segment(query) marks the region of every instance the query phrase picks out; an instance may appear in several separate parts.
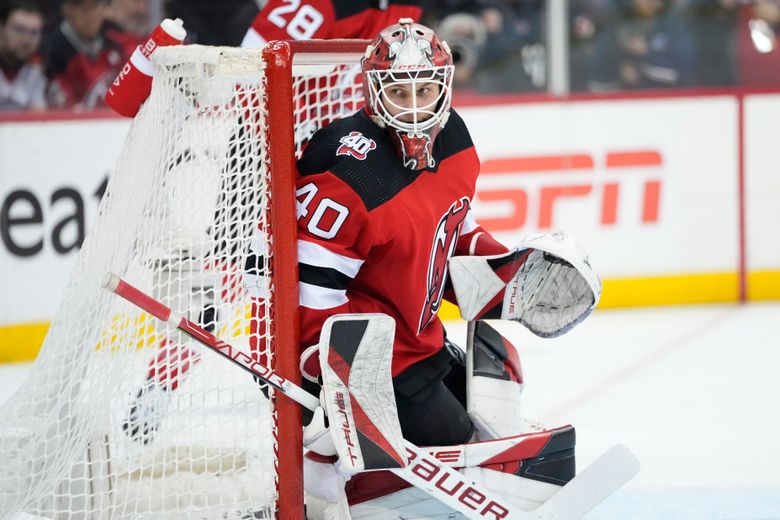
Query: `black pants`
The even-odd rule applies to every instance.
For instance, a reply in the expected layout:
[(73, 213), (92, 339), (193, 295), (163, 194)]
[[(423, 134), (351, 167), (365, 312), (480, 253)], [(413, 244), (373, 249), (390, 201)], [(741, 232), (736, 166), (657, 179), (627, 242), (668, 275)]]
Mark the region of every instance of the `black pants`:
[[(467, 442), (473, 435), (474, 427), (466, 412), (465, 367), (453, 359), (445, 348), (440, 352), (411, 366), (393, 380), (396, 403), (402, 432), (406, 439), (419, 446), (454, 445)], [(304, 380), (303, 387), (312, 394), (319, 395), (319, 385)], [(313, 414), (309, 411), (304, 409), (304, 423), (308, 424)]]
[(465, 367), (454, 360), (445, 348), (438, 353), (411, 366), (393, 380), (399, 418), (404, 438), (419, 446), (452, 445), (468, 442), (474, 432), (474, 427), (466, 411), (466, 380)]

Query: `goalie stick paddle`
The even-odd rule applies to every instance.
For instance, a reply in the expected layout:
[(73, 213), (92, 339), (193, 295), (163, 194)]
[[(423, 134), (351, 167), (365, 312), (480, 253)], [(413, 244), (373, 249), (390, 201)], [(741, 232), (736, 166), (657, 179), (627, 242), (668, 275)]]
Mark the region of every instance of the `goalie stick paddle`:
[[(470, 519), (559, 520), (577, 520), (634, 476), (638, 470), (638, 462), (626, 448), (616, 447), (607, 452), (535, 511), (523, 511), (502, 498), (487, 490), (408, 441), (404, 441), (409, 463), (406, 467), (389, 470)], [(106, 273), (102, 286), (155, 317), (176, 328), (228, 360), (254, 375), (306, 408), (314, 410), (320, 405), (319, 399), (227, 343), (112, 273)]]

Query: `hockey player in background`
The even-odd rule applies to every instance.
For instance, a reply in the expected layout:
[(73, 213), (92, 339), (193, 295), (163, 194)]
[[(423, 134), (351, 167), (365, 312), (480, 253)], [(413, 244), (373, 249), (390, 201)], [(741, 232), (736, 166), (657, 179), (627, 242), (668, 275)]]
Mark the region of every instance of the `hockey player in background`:
[[(371, 39), (382, 29), (402, 18), (409, 18), (419, 22), (422, 15), (422, 0), (307, 0), (292, 2), (288, 0), (269, 0), (254, 18), (241, 43), (243, 48), (262, 48), (268, 41), (277, 40), (344, 39)], [(349, 88), (345, 91), (343, 85), (351, 85), (359, 71), (359, 67), (347, 67), (341, 75), (309, 81), (309, 90), (321, 92), (320, 96), (341, 97), (345, 103), (335, 103), (326, 109), (332, 111), (330, 120), (350, 114), (360, 106), (347, 100), (350, 96)], [(316, 128), (296, 128), (296, 140), (305, 141)]]
[[(542, 337), (563, 333), (590, 313), (597, 300), (601, 285), (587, 263), (587, 256), (558, 235), (511, 252), (478, 225), (471, 208), (480, 162), (464, 121), (451, 107), (453, 62), (449, 48), (433, 31), (406, 18), (378, 33), (369, 46), (361, 63), (366, 106), (355, 114), (336, 121), (315, 133), (298, 161), (297, 201), (300, 314), (303, 386), (318, 396), (321, 370), (318, 355), (321, 328), (330, 316), (355, 313), (386, 314), (395, 320), (391, 370), (397, 416), (405, 439), (422, 446), (453, 445), (523, 433), (516, 406), (523, 380), (515, 348), (485, 323), (470, 329), (474, 371), (467, 374), (462, 350), (448, 342), (437, 312), (445, 295), (460, 306), (462, 315), (468, 319), (500, 318), (517, 320)], [(348, 504), (362, 503), (371, 498), (372, 507), (388, 507), (381, 500), (403, 488), (390, 474), (360, 473), (347, 482), (338, 474), (338, 462), (318, 455), (334, 455), (327, 439), (340, 440), (330, 435), (322, 412), (305, 415), (304, 442), (311, 450), (305, 461), (308, 518), (349, 518)], [(536, 473), (522, 487), (526, 495), (518, 501), (530, 508), (541, 503), (574, 476), (574, 433), (571, 426), (542, 432), (544, 449), (533, 451), (516, 450), (502, 477), (516, 478), (530, 466)], [(258, 296), (263, 286), (263, 251), (254, 250), (245, 275), (248, 290)], [(496, 279), (515, 284), (511, 295), (486, 289)], [(451, 277), (451, 258), (474, 258), (476, 263), (456, 264)], [(482, 410), (467, 410), (466, 393), (470, 398)], [(487, 387), (477, 374), (500, 381)]]
[(243, 48), (261, 48), (270, 40), (282, 40), (338, 39), (342, 38), (369, 39), (374, 37), (380, 30), (402, 18), (420, 19), (422, 13), (421, 0), (304, 0), (300, 2), (291, 2), (284, 0), (269, 0), (257, 14), (241, 42)]

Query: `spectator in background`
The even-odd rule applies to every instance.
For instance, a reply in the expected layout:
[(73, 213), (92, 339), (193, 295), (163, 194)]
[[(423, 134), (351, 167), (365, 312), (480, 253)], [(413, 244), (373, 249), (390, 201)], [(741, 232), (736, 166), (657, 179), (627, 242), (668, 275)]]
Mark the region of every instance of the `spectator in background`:
[(689, 0), (686, 14), (687, 24), (691, 31), (697, 50), (697, 61), (695, 71), (695, 86), (731, 86), (737, 82), (736, 43), (737, 16), (739, 5), (739, 0)]
[(695, 50), (690, 33), (679, 17), (670, 14), (670, 0), (617, 0), (618, 15), (615, 24), (596, 37), (596, 53), (589, 88), (595, 91), (689, 86), (692, 82), (695, 63)]
[[(240, 43), (246, 29), (252, 22), (251, 17), (241, 29), (236, 29), (235, 18), (238, 13), (245, 13), (249, 16), (254, 13), (257, 6), (254, 0), (167, 0), (166, 5), (166, 16), (172, 18), (181, 18), (187, 31), (187, 43), (195, 43), (205, 45), (236, 45)], [(291, 8), (299, 2), (290, 3)]]
[(232, 46), (243, 46), (242, 43), (248, 30), (252, 27), (253, 23), (263, 7), (267, 5), (269, 0), (252, 0), (238, 7), (228, 21), (227, 26), (228, 33), (230, 36), (226, 44)]
[(527, 1), (501, 1), (484, 0), (469, 2), (451, 2), (452, 12), (443, 11), (439, 13), (441, 21), (435, 25), (437, 33), (450, 44), (456, 65), (455, 86), (461, 89), (472, 89), (481, 93), (499, 93), (537, 91), (545, 88), (546, 76), (545, 51), (542, 40), (542, 24), (543, 2), (537, 0)]
[(570, 73), (570, 87), (573, 92), (587, 91), (590, 77), (596, 58), (596, 44), (597, 38), (606, 28), (615, 23), (616, 11), (613, 0), (570, 0), (569, 18), (570, 22), (569, 47)]
[(423, 0), (422, 5), (424, 14), (420, 22), (432, 26), (444, 19), (448, 15), (462, 12), (473, 13), (477, 8), (478, 4), (478, 0)]
[(131, 36), (141, 39), (148, 35), (151, 29), (151, 19), (150, 0), (111, 0), (107, 18), (121, 30)]
[(780, 1), (776, 0), (755, 0), (752, 2), (753, 6), (753, 14), (755, 18), (763, 20), (775, 30), (780, 28)]
[(105, 92), (139, 42), (139, 39), (126, 34), (114, 24), (107, 22), (108, 6), (105, 0), (63, 0), (62, 7), (63, 20), (57, 29), (45, 39), (42, 52), (47, 75), (50, 82), (47, 95), (50, 106), (61, 108), (92, 109), (103, 106)]
[(36, 56), (41, 40), (44, 21), (39, 5), (33, 0), (2, 0), (0, 4), (0, 111), (39, 109), (45, 109), (44, 93), (46, 82), (42, 67)]
[(60, 11), (60, 0), (37, 0), (44, 18), (44, 28), (43, 35), (47, 34), (54, 30), (59, 23), (61, 18)]
[(544, 0), (510, 0), (494, 1), (486, 2), (481, 16), (488, 29), (488, 43), (480, 56), (481, 68), (491, 77), (489, 90), (487, 85), (478, 88), (484, 92), (519, 92), (544, 90), (546, 86), (547, 72), (543, 25), (545, 5)]
[(459, 12), (445, 16), (438, 25), (432, 24), (439, 35), (449, 44), (453, 57), (453, 61), (457, 65), (453, 77), (453, 87), (458, 88), (472, 88), (477, 68), (479, 64), (478, 60), (479, 54), (484, 47), (487, 40), (487, 27), (481, 18), (474, 14), (466, 12)]

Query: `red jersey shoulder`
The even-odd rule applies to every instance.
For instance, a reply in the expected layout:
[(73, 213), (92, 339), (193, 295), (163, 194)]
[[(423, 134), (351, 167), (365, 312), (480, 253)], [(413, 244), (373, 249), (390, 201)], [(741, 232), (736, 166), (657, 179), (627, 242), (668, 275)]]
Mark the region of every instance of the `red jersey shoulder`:
[[(329, 170), (335, 172), (339, 171), (344, 168), (361, 168), (353, 163), (356, 161), (374, 163), (378, 155), (385, 156), (388, 147), (393, 148), (384, 131), (378, 127), (366, 117), (362, 110), (350, 116), (335, 121), (316, 132), (307, 145), (300, 160), (297, 164), (299, 173), (303, 175), (309, 175)], [(347, 163), (342, 166), (338, 163)]]
[(363, 224), (366, 218), (365, 206), (354, 190), (340, 179), (329, 172), (298, 178), (296, 193), (296, 210), (298, 225), (299, 239), (318, 244), (335, 253), (353, 258), (367, 254), (367, 249), (370, 245), (364, 241), (365, 228)]
[(362, 200), (369, 212), (391, 200), (407, 186), (415, 181), (421, 172), (405, 169), (387, 130), (379, 128), (362, 110), (351, 116), (337, 121), (318, 131), (311, 140), (297, 164), (300, 175), (305, 176), (328, 171), (353, 189)]
[(448, 120), (444, 128), (434, 144), (434, 153), (439, 161), (445, 160), (449, 157), (474, 146), (469, 132), (464, 121), (458, 113), (451, 108)]

